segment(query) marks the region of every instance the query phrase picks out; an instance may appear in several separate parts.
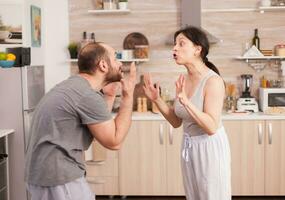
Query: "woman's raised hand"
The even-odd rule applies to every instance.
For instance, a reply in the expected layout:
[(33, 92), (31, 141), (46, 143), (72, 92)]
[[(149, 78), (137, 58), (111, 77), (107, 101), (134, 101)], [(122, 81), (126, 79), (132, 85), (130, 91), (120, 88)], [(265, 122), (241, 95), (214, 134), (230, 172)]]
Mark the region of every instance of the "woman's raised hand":
[(151, 74), (144, 74), (144, 86), (143, 88), (146, 96), (152, 101), (156, 101), (159, 97), (160, 96), (159, 93), (159, 85), (157, 82), (155, 86), (154, 85), (152, 82), (150, 75)]
[(185, 89), (185, 77), (182, 75), (181, 74), (176, 82), (176, 96), (180, 102), (181, 104), (185, 106), (189, 101), (186, 94)]

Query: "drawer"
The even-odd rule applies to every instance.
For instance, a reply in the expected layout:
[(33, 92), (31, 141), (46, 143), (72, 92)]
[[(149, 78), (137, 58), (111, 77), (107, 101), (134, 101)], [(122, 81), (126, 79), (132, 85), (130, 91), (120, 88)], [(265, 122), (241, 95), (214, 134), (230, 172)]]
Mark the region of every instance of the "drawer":
[(118, 176), (118, 160), (117, 158), (115, 159), (108, 159), (104, 161), (97, 162), (91, 161), (93, 162), (86, 162), (86, 166), (87, 176), (93, 177), (98, 176)]
[(88, 183), (92, 191), (97, 195), (119, 195), (118, 181), (118, 177), (103, 177), (99, 176), (101, 177), (86, 177)]

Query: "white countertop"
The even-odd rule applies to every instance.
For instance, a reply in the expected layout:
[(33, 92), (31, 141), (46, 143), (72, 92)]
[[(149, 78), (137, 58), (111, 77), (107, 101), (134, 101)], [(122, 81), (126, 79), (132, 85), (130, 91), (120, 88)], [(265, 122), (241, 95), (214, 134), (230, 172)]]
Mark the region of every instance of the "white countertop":
[[(271, 115), (265, 114), (262, 112), (257, 112), (259, 113), (241, 114), (233, 114), (223, 113), (222, 118), (222, 120), (285, 120), (285, 115)], [(151, 112), (140, 113), (138, 112), (133, 112), (132, 116), (132, 120), (165, 120), (163, 116), (160, 114), (155, 114)]]
[(0, 129), (0, 138), (1, 138), (8, 135), (15, 132), (14, 131), (13, 129)]

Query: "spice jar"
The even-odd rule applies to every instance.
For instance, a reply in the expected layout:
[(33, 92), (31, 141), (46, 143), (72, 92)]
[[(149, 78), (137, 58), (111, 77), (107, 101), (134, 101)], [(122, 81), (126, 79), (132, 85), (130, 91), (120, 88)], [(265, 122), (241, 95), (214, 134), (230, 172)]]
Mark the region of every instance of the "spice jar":
[(140, 59), (144, 59), (148, 58), (148, 56), (149, 46), (147, 45), (135, 45), (134, 54), (135, 58)]
[(275, 55), (278, 56), (285, 56), (285, 44), (279, 44), (275, 46)]

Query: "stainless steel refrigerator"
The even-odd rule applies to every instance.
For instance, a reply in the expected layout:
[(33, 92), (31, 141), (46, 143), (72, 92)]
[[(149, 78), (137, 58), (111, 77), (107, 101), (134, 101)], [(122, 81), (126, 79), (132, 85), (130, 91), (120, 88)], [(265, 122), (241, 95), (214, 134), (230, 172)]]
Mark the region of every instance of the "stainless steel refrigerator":
[(29, 133), (29, 129), (34, 110), (36, 106), (45, 93), (44, 86), (44, 66), (24, 66), (22, 67), (5, 68), (7, 69), (0, 68), (0, 129), (14, 129), (16, 132), (10, 135), (8, 141), (9, 167), (9, 192), (10, 200), (26, 200), (27, 198), (26, 186), (24, 180), (25, 154), (27, 140)]

